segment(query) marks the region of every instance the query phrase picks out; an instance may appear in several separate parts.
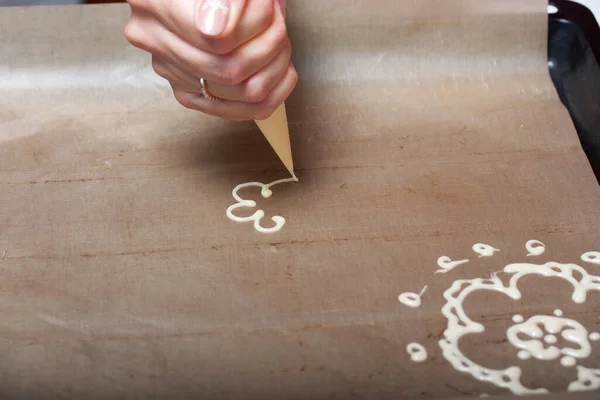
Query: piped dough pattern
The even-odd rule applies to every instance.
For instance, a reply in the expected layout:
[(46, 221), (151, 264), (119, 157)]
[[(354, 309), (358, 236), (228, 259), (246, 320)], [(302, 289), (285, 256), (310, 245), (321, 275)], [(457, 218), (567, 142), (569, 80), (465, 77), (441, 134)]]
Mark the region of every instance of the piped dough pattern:
[[(550, 392), (544, 388), (528, 388), (521, 383), (521, 366), (515, 365), (502, 369), (492, 369), (478, 364), (463, 354), (459, 347), (459, 343), (465, 336), (485, 332), (485, 326), (470, 319), (463, 307), (464, 300), (474, 292), (484, 290), (503, 293), (513, 300), (518, 300), (523, 296), (518, 285), (521, 278), (534, 275), (565, 280), (573, 286), (571, 297), (572, 301), (578, 304), (585, 303), (589, 291), (600, 291), (600, 277), (589, 273), (577, 264), (553, 262), (539, 263), (511, 263), (488, 278), (458, 279), (444, 292), (445, 303), (441, 311), (448, 323), (439, 344), (444, 356), (456, 370), (469, 374), (478, 380), (488, 382), (519, 395)], [(576, 368), (577, 378), (568, 385), (568, 391), (588, 391), (600, 388), (600, 370), (579, 365), (579, 361), (588, 358), (592, 352), (591, 341), (600, 341), (600, 333), (596, 332), (589, 333), (585, 327), (574, 319), (566, 317), (561, 309), (557, 309), (550, 315), (534, 315), (527, 318), (517, 314), (512, 317), (513, 325), (508, 328), (506, 335), (509, 343), (514, 346), (518, 358), (524, 360), (533, 359), (543, 361), (559, 360), (563, 368)], [(438, 259), (438, 273), (444, 273), (466, 263), (470, 260), (452, 261), (449, 257), (443, 256)], [(535, 257), (544, 254), (546, 250), (545, 244), (537, 240), (531, 240), (526, 243), (527, 257)], [(420, 294), (405, 292), (398, 297), (402, 304), (411, 307), (419, 307), (421, 303)], [(499, 250), (489, 245), (478, 243), (473, 246), (473, 251), (481, 257), (491, 257)], [(600, 252), (593, 251), (582, 255), (580, 260), (592, 264), (600, 264)], [(423, 354), (420, 344), (412, 343), (406, 348), (413, 361), (423, 362), (422, 358), (415, 359), (414, 355)], [(498, 276), (498, 272), (510, 275), (509, 283), (505, 284)], [(559, 336), (562, 340), (558, 346)]]
[(274, 222), (274, 226), (270, 227), (265, 227), (261, 225), (261, 220), (264, 218), (265, 214), (263, 210), (258, 210), (248, 217), (240, 217), (235, 215), (234, 211), (240, 208), (253, 208), (257, 206), (256, 201), (244, 199), (238, 194), (239, 190), (250, 187), (257, 187), (261, 189), (261, 196), (266, 199), (270, 198), (273, 193), (271, 189), (274, 186), (284, 183), (297, 182), (299, 178), (293, 177), (292, 178), (282, 179), (266, 184), (259, 182), (250, 182), (237, 185), (232, 192), (232, 196), (237, 202), (228, 207), (226, 214), (230, 220), (242, 223), (245, 222), (252, 222), (256, 231), (263, 233), (274, 233), (280, 231), (287, 221), (284, 217), (277, 215), (270, 218)]

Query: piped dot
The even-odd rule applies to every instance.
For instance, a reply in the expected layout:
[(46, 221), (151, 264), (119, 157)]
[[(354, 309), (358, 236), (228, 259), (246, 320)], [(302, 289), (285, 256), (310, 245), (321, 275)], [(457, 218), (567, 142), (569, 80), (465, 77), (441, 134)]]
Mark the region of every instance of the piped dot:
[(522, 323), (524, 321), (524, 317), (521, 315), (517, 314), (512, 317), (512, 321), (515, 323)]
[(555, 344), (557, 341), (557, 339), (555, 335), (547, 335), (544, 337), (544, 341), (549, 344)]
[(499, 250), (489, 245), (481, 243), (477, 243), (472, 247), (473, 251), (474, 251), (479, 254), (480, 257), (489, 257)]
[(420, 306), (421, 304), (421, 300), (420, 295), (416, 294), (417, 293), (405, 292), (407, 293), (403, 293), (398, 296), (398, 300), (403, 304), (407, 306), (415, 308)]
[(565, 367), (571, 367), (575, 365), (576, 364), (576, 360), (574, 357), (568, 356), (566, 356), (561, 359), (561, 364)]
[(589, 252), (585, 253), (580, 257), (582, 261), (594, 264), (600, 265), (600, 252), (594, 251), (593, 252)]
[(523, 360), (526, 360), (531, 358), (531, 355), (528, 351), (522, 350), (517, 353), (518, 357)]
[(559, 309), (555, 309), (557, 310), (554, 310), (554, 315), (558, 317), (564, 316), (563, 315), (563, 311)]

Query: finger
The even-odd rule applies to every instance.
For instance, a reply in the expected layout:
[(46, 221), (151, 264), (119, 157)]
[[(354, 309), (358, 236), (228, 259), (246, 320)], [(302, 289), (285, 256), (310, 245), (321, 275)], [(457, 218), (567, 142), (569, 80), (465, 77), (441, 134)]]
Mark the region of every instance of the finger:
[(291, 54), (291, 45), (288, 43), (275, 58), (274, 60), (263, 69), (239, 85), (234, 86), (210, 83), (210, 93), (222, 99), (236, 101), (254, 103), (259, 103), (266, 99), (271, 92), (283, 78), (287, 71), (289, 65)]
[(169, 25), (175, 27), (181, 26), (196, 35), (200, 34), (206, 37), (215, 38), (221, 36), (225, 36), (233, 30), (237, 24), (245, 8), (246, 0), (127, 0), (133, 9), (153, 14), (159, 19), (169, 21)]
[(210, 115), (233, 121), (244, 121), (253, 119), (252, 110), (248, 107), (248, 103), (244, 103), (224, 100), (212, 101), (200, 94), (188, 91), (183, 87), (172, 85), (173, 91), (175, 98), (180, 104), (186, 108), (198, 111)]
[[(219, 4), (213, 0), (183, 1), (167, 0), (128, 0), (132, 3), (142, 3), (139, 9), (151, 13), (170, 31), (197, 48), (215, 54), (224, 55), (231, 52), (242, 44), (250, 40), (266, 30), (272, 23), (274, 16), (274, 0), (254, 0), (246, 2), (242, 1), (231, 6), (234, 14), (228, 24), (236, 24), (232, 29), (226, 28), (226, 32), (216, 37), (204, 34), (199, 25), (202, 11), (209, 11), (215, 7), (214, 15), (218, 14)], [(238, 14), (237, 10), (242, 6), (238, 3), (245, 3), (245, 7)]]
[(235, 28), (246, 5), (246, 0), (198, 0), (195, 15), (195, 25), (204, 35), (215, 38), (228, 36)]
[(225, 71), (224, 78), (228, 78), (235, 84), (247, 79), (270, 64), (275, 58), (289, 43), (285, 21), (281, 13), (276, 13), (274, 20), (270, 27), (264, 32), (256, 38), (240, 47), (230, 54), (226, 56), (227, 64), (233, 70)]
[(196, 110), (211, 115), (226, 119), (239, 121), (256, 119), (257, 120), (268, 118), (280, 104), (284, 102), (293, 90), (297, 82), (298, 77), (294, 68), (290, 65), (284, 77), (279, 84), (263, 102), (254, 104), (250, 103), (222, 100), (223, 101), (211, 101), (198, 94), (188, 92), (181, 88), (173, 87), (175, 97), (180, 104), (187, 108)]
[(198, 50), (180, 39), (167, 29), (158, 21), (149, 15), (144, 15), (138, 12), (132, 16), (126, 27), (125, 32), (127, 39), (135, 46), (149, 52), (155, 56), (179, 67), (189, 73), (198, 77), (203, 76), (209, 81), (227, 83), (221, 76), (228, 72), (225, 68), (225, 62), (222, 57), (217, 56)]
[[(210, 84), (206, 83), (206, 89), (213, 95), (223, 100), (237, 101), (242, 102), (259, 103), (266, 99), (270, 93), (280, 82), (287, 71), (289, 65), (291, 53), (291, 46), (287, 45), (280, 53), (267, 67), (246, 81), (239, 85), (234, 86), (214, 84)], [(203, 92), (198, 78), (188, 73), (182, 69), (156, 56), (153, 56), (152, 63), (154, 71), (160, 76), (179, 88), (183, 89), (189, 92), (199, 93)]]
[(197, 49), (181, 39), (164, 27), (161, 23), (154, 19), (143, 15), (138, 15), (130, 20), (126, 32), (128, 40), (136, 46), (152, 53), (178, 66), (190, 74), (218, 84), (237, 85), (244, 81), (269, 64), (288, 42), (287, 34), (282, 16), (280, 14), (269, 29), (251, 42), (226, 56), (218, 56)]
[(176, 86), (190, 92), (201, 93), (202, 91), (199, 79), (189, 74), (177, 66), (156, 56), (152, 56), (152, 65), (155, 72), (160, 76), (170, 82), (172, 86)]
[(263, 120), (269, 118), (278, 107), (290, 96), (297, 84), (298, 80), (298, 76), (296, 71), (292, 64), (290, 63), (288, 68), (284, 77), (278, 85), (272, 92), (266, 100), (259, 104), (259, 111), (254, 115), (253, 119), (258, 120)]

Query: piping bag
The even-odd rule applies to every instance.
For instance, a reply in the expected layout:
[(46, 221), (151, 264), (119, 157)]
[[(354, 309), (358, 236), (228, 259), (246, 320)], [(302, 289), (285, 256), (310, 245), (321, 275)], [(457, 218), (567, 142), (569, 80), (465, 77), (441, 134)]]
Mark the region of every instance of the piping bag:
[(285, 103), (282, 103), (273, 113), (270, 117), (264, 120), (255, 120), (255, 122), (279, 158), (295, 180), (298, 180), (294, 172), (293, 160), (289, 135), (289, 129), (286, 112)]
[[(264, 120), (255, 120), (255, 122), (272, 147), (275, 152), (289, 172), (295, 181), (299, 181), (295, 174), (289, 134), (289, 130), (285, 102), (278, 107), (270, 117)], [(285, 19), (286, 11), (286, 0), (279, 0), (279, 5), (282, 9), (283, 14)]]

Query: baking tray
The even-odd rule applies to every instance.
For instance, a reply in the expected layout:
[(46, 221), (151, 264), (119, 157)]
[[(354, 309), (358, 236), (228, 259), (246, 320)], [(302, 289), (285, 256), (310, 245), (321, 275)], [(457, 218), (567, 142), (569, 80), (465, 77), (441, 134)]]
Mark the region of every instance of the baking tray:
[(583, 5), (566, 0), (551, 0), (549, 4), (557, 9), (557, 13), (549, 14), (548, 63), (551, 77), (561, 100), (568, 110), (576, 128), (583, 148), (600, 183), (600, 28), (597, 21), (591, 11)]

